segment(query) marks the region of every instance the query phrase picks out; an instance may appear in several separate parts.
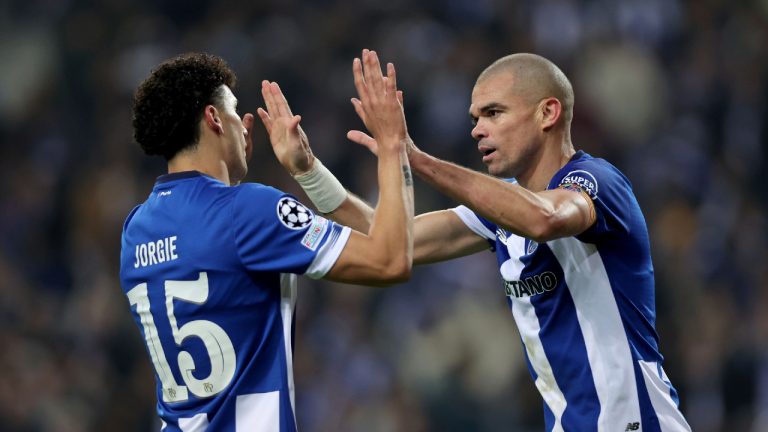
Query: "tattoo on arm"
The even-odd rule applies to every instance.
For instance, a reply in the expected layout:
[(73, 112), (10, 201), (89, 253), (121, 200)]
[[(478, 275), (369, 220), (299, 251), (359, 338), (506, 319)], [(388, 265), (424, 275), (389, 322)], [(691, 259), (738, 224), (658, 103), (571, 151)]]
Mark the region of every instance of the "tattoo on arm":
[(403, 165), (402, 168), (404, 177), (405, 185), (408, 186), (412, 186), (413, 184), (413, 179), (410, 167), (409, 165)]

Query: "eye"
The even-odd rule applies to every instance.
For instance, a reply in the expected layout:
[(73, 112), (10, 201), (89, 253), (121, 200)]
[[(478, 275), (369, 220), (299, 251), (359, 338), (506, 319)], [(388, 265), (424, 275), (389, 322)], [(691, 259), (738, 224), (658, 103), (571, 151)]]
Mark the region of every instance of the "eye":
[(486, 112), (487, 117), (493, 118), (500, 114), (500, 111), (495, 109), (491, 109)]
[(471, 122), (472, 126), (476, 126), (478, 121), (478, 118), (476, 117), (471, 117)]

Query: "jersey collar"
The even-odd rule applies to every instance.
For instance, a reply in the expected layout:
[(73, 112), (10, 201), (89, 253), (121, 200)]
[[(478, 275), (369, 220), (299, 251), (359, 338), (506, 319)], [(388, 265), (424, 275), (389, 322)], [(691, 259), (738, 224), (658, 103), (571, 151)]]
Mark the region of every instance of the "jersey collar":
[(578, 160), (587, 155), (583, 150), (579, 150), (574, 153), (574, 155), (570, 158), (569, 162), (572, 162)]
[(193, 178), (198, 177), (204, 175), (198, 171), (183, 171), (179, 172), (161, 175), (162, 176), (157, 177), (156, 184), (160, 184), (167, 183), (172, 181)]

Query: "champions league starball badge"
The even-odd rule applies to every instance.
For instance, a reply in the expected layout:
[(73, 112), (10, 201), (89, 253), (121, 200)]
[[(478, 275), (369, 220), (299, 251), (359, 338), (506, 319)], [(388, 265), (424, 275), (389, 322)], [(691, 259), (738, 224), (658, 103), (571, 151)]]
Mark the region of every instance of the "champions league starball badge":
[(299, 202), (292, 198), (288, 197), (282, 197), (277, 204), (277, 212), (280, 222), (289, 229), (297, 230), (302, 229), (310, 225), (313, 219), (313, 213)]

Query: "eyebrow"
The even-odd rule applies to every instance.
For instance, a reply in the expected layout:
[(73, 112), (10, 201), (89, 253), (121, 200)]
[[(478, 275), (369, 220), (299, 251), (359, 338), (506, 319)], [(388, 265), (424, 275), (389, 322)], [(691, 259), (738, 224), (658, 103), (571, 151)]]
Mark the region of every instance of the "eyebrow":
[[(480, 115), (492, 110), (507, 109), (506, 105), (496, 102), (492, 102), (485, 105), (478, 109)], [(470, 118), (474, 119), (476, 118), (472, 113), (470, 110), (469, 113)]]

